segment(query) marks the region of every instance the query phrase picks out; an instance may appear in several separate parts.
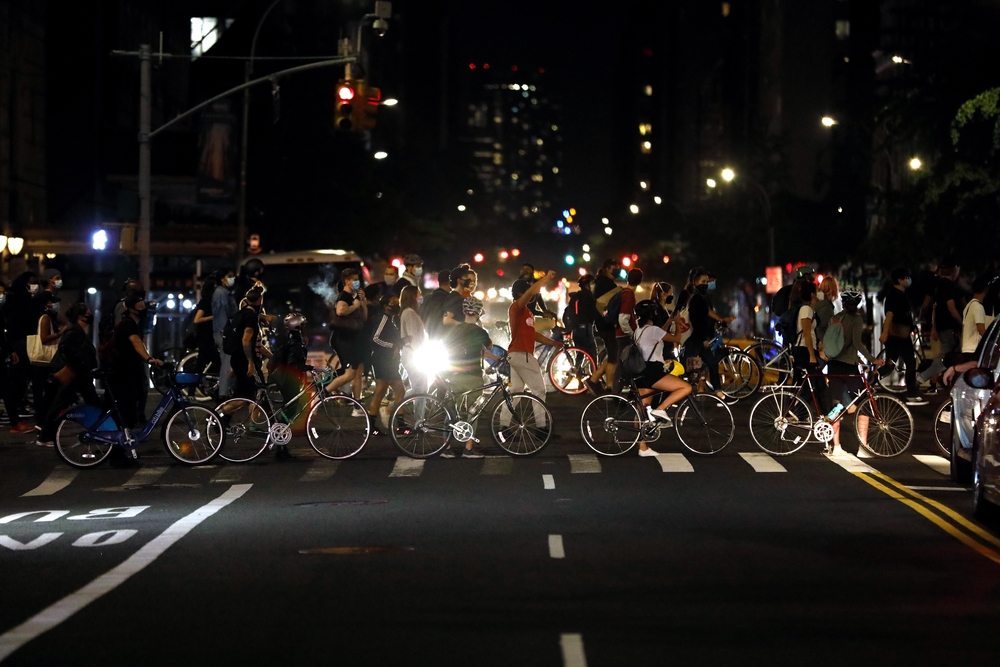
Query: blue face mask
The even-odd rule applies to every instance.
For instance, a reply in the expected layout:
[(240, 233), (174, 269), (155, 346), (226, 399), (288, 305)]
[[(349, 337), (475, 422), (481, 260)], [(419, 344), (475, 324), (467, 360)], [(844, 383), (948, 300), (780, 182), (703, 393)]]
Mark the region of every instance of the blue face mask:
[(714, 281), (710, 281), (707, 285), (709, 291), (714, 291), (716, 288), (716, 282)]
[(360, 280), (356, 280), (352, 282), (352, 290), (356, 291), (360, 290), (361, 286)]
[(904, 286), (905, 288), (909, 288), (912, 284), (912, 278), (906, 278), (904, 282)]

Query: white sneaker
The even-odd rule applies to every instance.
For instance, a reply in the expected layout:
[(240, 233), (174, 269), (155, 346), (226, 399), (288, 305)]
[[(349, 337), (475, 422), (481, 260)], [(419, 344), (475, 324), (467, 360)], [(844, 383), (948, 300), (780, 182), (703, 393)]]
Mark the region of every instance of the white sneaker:
[(650, 448), (646, 447), (648, 448), (644, 450), (640, 449), (639, 452), (639, 456), (644, 457), (658, 456), (659, 453)]
[(358, 418), (366, 416), (366, 411), (363, 409), (355, 408), (352, 412), (352, 413), (351, 417)]
[(648, 411), (651, 417), (668, 425), (672, 424), (672, 420), (670, 418), (667, 414), (665, 410), (653, 409)]
[(868, 459), (873, 457), (864, 446), (860, 446), (856, 455), (860, 459)]
[(830, 447), (829, 456), (834, 457), (844, 456), (844, 451), (841, 446), (837, 445)]

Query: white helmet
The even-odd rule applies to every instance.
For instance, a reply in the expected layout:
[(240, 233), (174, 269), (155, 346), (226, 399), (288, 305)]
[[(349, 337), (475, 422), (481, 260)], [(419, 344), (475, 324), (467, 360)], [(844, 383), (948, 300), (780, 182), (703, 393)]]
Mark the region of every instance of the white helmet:
[(297, 330), (307, 321), (303, 314), (298, 312), (291, 312), (283, 318), (284, 327), (289, 330)]

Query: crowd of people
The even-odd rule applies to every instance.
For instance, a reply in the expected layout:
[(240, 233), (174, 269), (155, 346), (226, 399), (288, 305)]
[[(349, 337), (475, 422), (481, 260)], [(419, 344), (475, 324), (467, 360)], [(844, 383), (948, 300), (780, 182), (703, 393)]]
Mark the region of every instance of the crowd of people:
[[(377, 381), (366, 408), (376, 436), (386, 434), (378, 412), (390, 390), (394, 408), (407, 394), (427, 391), (428, 381), (416, 353), (430, 340), (442, 344), (451, 363), (445, 374), (458, 394), (482, 386), (482, 359), (498, 362), (504, 353), (510, 368), (511, 391), (528, 391), (544, 400), (546, 389), (535, 348), (563, 346), (535, 323), (561, 321), (575, 345), (596, 360), (594, 371), (585, 384), (595, 394), (622, 390), (621, 360), (631, 344), (641, 352), (645, 368), (633, 376), (651, 419), (669, 422), (668, 408), (694, 391), (680, 369), (706, 369), (709, 389), (723, 398), (715, 340), (719, 329), (735, 318), (719, 313), (713, 300), (716, 277), (702, 266), (691, 270), (681, 290), (664, 281), (653, 282), (649, 300), (636, 297), (645, 275), (636, 267), (624, 273), (619, 262), (607, 259), (595, 275), (581, 275), (560, 316), (551, 310), (540, 294), (557, 276), (526, 263), (510, 288), (508, 349), (498, 349), (481, 323), (485, 304), (476, 297), (478, 274), (468, 263), (437, 273), (438, 288), (423, 294), (423, 258), (413, 254), (405, 256), (402, 269), (387, 265), (380, 281), (364, 286), (359, 269), (342, 270), (328, 324), (339, 373), (325, 388), (329, 393), (351, 393), (360, 400), (367, 368)], [(0, 290), (0, 390), (12, 433), (38, 432), (37, 444), (52, 447), (59, 414), (80, 397), (87, 403), (100, 403), (94, 384), (98, 364), (105, 368), (104, 383), (115, 398), (122, 425), (131, 428), (144, 422), (150, 365), (163, 365), (143, 344), (150, 329), (146, 293), (139, 281), (129, 280), (114, 308), (101, 320), (97, 348), (93, 343), (94, 314), (84, 302), (60, 310), (62, 275), (54, 268), (41, 273), (25, 272)], [(219, 374), (219, 397), (253, 397), (266, 375), (288, 401), (302, 393), (308, 345), (300, 312), (285, 315), (274, 346), (267, 335), (276, 317), (263, 312), (264, 263), (252, 258), (237, 271), (221, 270), (206, 278), (193, 318), (192, 345), (198, 348), (199, 366)], [(908, 404), (926, 404), (923, 394), (936, 391), (956, 368), (965, 369), (997, 307), (996, 280), (977, 276), (969, 299), (958, 286), (959, 268), (949, 260), (937, 267), (937, 285), (915, 309), (907, 293), (913, 281), (909, 269), (895, 268), (879, 297), (885, 317), (878, 325), (885, 361), (903, 362)], [(826, 369), (830, 380), (814, 388), (822, 406), (846, 405), (857, 389), (858, 358), (880, 366), (885, 362), (870, 351), (863, 292), (842, 289), (831, 275), (816, 284), (813, 270), (804, 266), (772, 299), (771, 315), (800, 375)], [(915, 364), (913, 334), (921, 320), (929, 324), (936, 355), (923, 369)], [(482, 458), (470, 440), (460, 452), (444, 450), (443, 457)], [(839, 330), (837, 348), (828, 355), (824, 339), (832, 325)], [(644, 443), (639, 443), (642, 457), (657, 454)], [(278, 459), (292, 458), (286, 446), (276, 450)], [(834, 432), (834, 452), (840, 448), (838, 422)], [(598, 355), (598, 340), (607, 353)]]

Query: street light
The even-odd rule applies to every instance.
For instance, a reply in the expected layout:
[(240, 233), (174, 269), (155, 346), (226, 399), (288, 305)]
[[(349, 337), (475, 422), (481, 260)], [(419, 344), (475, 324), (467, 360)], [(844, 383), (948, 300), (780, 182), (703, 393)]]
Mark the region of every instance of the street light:
[(821, 118), (821, 124), (825, 127), (829, 128), (834, 126), (838, 124), (838, 121), (833, 118), (829, 116), (825, 116)]
[(727, 167), (722, 170), (721, 173), (722, 178), (727, 182), (731, 182), (735, 177), (735, 173), (732, 169)]
[(662, 198), (658, 196), (654, 196), (653, 201), (658, 205), (662, 203)]
[(922, 168), (922, 161), (917, 157), (913, 157), (909, 162), (909, 166), (911, 170), (916, 171)]
[(24, 239), (20, 237), (8, 237), (7, 240), (7, 248), (11, 255), (15, 256), (19, 254), (23, 248), (24, 243)]
[(382, 106), (394, 106), (398, 104), (398, 100), (395, 98), (387, 98), (381, 102)]
[(630, 212), (634, 214), (638, 214), (639, 213), (639, 209), (638, 205), (634, 204), (631, 204), (629, 208)]
[(712, 178), (708, 178), (707, 180), (706, 178), (706, 183), (707, 187), (711, 188), (715, 188), (717, 186), (717, 182)]
[(379, 151), (375, 153), (374, 153), (373, 157), (378, 160), (381, 160), (387, 158), (388, 154), (384, 151)]

